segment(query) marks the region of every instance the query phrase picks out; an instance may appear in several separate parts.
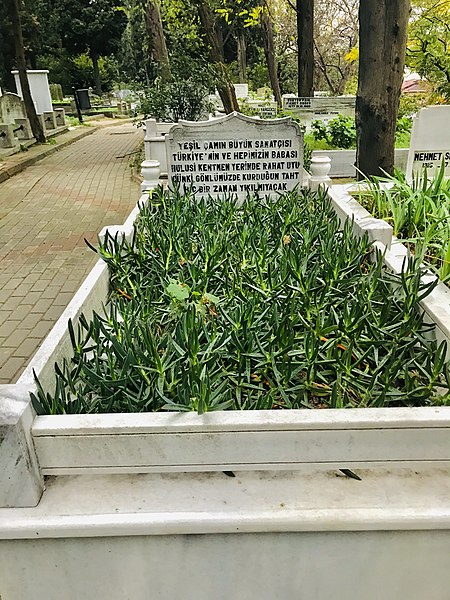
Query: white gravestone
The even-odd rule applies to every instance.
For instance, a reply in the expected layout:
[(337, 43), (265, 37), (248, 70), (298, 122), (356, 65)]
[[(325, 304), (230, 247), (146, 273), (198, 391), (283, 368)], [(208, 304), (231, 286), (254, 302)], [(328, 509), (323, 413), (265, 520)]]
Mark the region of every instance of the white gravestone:
[(237, 99), (244, 99), (248, 97), (249, 93), (248, 88), (248, 84), (244, 84), (240, 83), (242, 84), (232, 84), (234, 85), (235, 93)]
[(266, 120), (250, 117), (234, 112), (224, 117), (206, 122), (192, 122), (182, 121), (173, 127), (166, 137), (166, 144), (169, 185), (177, 185), (202, 195), (209, 195), (214, 197), (232, 194), (242, 198), (251, 192), (263, 195), (282, 193), (291, 190), (302, 183), (303, 157), (303, 135), (298, 124), (289, 118)]
[[(42, 114), (45, 112), (51, 112), (53, 109), (48, 79), (49, 70), (27, 70), (27, 75), (29, 83), (31, 95), (34, 103), (37, 114)], [(17, 90), (19, 96), (23, 97), (19, 77), (18, 71), (11, 71), (15, 78), (15, 82)]]
[(444, 162), (445, 174), (445, 178), (450, 178), (450, 106), (429, 106), (419, 110), (413, 122), (406, 172), (407, 181), (411, 181), (414, 173), (421, 173), (426, 167), (427, 175), (432, 177), (440, 168), (443, 161)]

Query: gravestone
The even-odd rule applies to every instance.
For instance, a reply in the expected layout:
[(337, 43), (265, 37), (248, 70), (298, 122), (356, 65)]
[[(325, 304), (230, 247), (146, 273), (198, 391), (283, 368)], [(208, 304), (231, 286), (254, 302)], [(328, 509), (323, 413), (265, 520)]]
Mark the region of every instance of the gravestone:
[(232, 194), (242, 198), (249, 193), (258, 193), (262, 195), (281, 193), (291, 190), (302, 183), (303, 157), (303, 135), (298, 124), (289, 118), (266, 120), (250, 117), (234, 112), (224, 117), (206, 122), (193, 122), (181, 121), (170, 130), (166, 137), (166, 144), (169, 185), (178, 185), (201, 195), (217, 197), (226, 194)]
[(4, 93), (0, 98), (0, 123), (7, 124), (14, 124), (17, 119), (22, 119), (26, 118), (26, 114), (24, 104), (20, 96), (12, 93)]
[(249, 94), (248, 85), (249, 84), (242, 83), (238, 84), (232, 84), (234, 85), (235, 93), (237, 99), (242, 99), (247, 98)]
[(277, 104), (274, 102), (269, 104), (264, 104), (257, 107), (258, 114), (259, 114), (261, 118), (276, 118), (277, 112)]
[(352, 117), (354, 118), (355, 112), (356, 98), (352, 96), (336, 97), (299, 97), (289, 94), (287, 94), (282, 97), (283, 103), (283, 109), (288, 111), (300, 119), (307, 132), (310, 132), (313, 121), (318, 120), (327, 123), (341, 115)]
[(258, 88), (256, 93), (257, 97), (262, 98), (269, 98), (270, 100), (274, 100), (272, 90), (271, 88), (267, 86), (263, 86), (263, 87)]
[(426, 168), (427, 172), (427, 176), (433, 177), (436, 172), (440, 169), (442, 163), (444, 163), (444, 176), (450, 179), (450, 106), (429, 106), (419, 110), (414, 119), (412, 128), (410, 146), (407, 163), (406, 174), (407, 181), (411, 182), (414, 174), (420, 173)]
[[(48, 78), (49, 70), (27, 70), (27, 76), (29, 83), (31, 95), (35, 106), (36, 112), (41, 115), (45, 112), (50, 112), (53, 110)], [(22, 97), (22, 91), (18, 71), (11, 71), (15, 78), (15, 82), (18, 94), (18, 95)]]
[(291, 110), (299, 108), (313, 109), (312, 103), (314, 98), (306, 97), (298, 97), (289, 95), (283, 98), (283, 108), (286, 109)]

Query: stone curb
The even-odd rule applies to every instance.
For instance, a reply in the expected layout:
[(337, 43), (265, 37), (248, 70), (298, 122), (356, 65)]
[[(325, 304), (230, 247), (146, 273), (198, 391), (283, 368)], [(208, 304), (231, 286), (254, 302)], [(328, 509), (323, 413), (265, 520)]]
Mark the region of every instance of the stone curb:
[(42, 151), (34, 156), (25, 158), (18, 163), (0, 170), (0, 183), (7, 180), (17, 174), (21, 172), (26, 168), (33, 165), (39, 161), (47, 157), (77, 141), (87, 136), (92, 134), (99, 129), (99, 125), (83, 131), (78, 135), (59, 144), (48, 148), (42, 149)]

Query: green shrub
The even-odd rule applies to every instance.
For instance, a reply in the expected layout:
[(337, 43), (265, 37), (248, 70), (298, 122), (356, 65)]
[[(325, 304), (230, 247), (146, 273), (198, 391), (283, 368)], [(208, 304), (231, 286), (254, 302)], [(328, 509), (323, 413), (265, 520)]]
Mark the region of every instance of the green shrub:
[[(189, 62), (189, 63), (172, 64), (172, 74), (169, 80), (157, 78), (152, 87), (146, 91), (145, 97), (141, 99), (140, 112), (146, 116), (155, 118), (159, 121), (176, 122), (181, 119), (192, 121), (196, 121), (206, 118), (212, 107), (207, 96), (214, 87), (216, 76), (208, 67)], [(191, 73), (187, 77), (186, 73)]]
[(321, 121), (314, 121), (312, 124), (312, 128), (313, 134), (316, 140), (324, 140), (331, 146), (335, 148), (346, 149), (355, 147), (356, 141), (356, 133), (355, 122), (353, 118), (341, 115), (337, 115), (339, 116), (326, 124)]
[(393, 226), (394, 234), (405, 242), (419, 258), (423, 261), (445, 282), (450, 283), (450, 181), (444, 178), (444, 163), (439, 172), (431, 180), (426, 172), (415, 175), (412, 182), (408, 183), (403, 172), (396, 170), (394, 175), (381, 178), (374, 177), (368, 180), (369, 193), (360, 193), (360, 202), (376, 217), (386, 220)]

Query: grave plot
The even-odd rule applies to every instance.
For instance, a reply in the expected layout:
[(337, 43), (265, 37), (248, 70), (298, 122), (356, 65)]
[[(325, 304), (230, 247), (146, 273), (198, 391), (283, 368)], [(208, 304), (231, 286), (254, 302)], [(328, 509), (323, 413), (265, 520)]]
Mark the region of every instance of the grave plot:
[[(364, 597), (378, 599), (380, 580), (409, 600), (422, 600), (425, 590), (447, 591), (450, 516), (448, 505), (450, 446), (450, 407), (443, 405), (448, 388), (443, 344), (425, 341), (435, 328), (415, 310), (431, 286), (412, 271), (386, 271), (391, 256), (375, 241), (381, 232), (386, 246), (391, 242), (387, 225), (353, 211), (331, 191), (318, 197), (296, 189), (280, 193), (258, 192), (252, 199), (202, 195), (192, 198), (179, 191), (146, 193), (123, 227), (111, 228), (112, 237), (103, 233), (102, 256), (16, 386), (3, 390), (0, 501), (0, 511), (1, 594), (13, 600), (58, 600), (63, 587), (75, 598), (88, 597), (94, 586), (111, 600), (147, 599), (149, 591), (165, 600), (176, 598), (258, 597), (264, 600), (295, 597), (300, 586), (306, 597), (358, 598), (362, 590), (354, 569), (364, 578)], [(123, 408), (137, 401), (142, 413), (33, 415), (28, 394), (33, 392), (38, 410), (47, 403), (52, 413), (64, 395), (73, 410), (81, 405)], [(372, 389), (384, 408), (320, 408), (327, 406), (365, 406)], [(227, 138), (220, 130), (216, 142), (255, 140), (251, 137)], [(83, 398), (72, 392), (80, 375), (84, 383)], [(268, 568), (259, 559), (249, 568), (249, 556), (268, 556)], [(175, 151), (203, 153), (191, 137), (192, 146)], [(402, 577), (414, 560), (413, 579)], [(272, 569), (274, 548), (281, 565)], [(295, 408), (294, 399), (315, 410)], [(105, 581), (103, 566), (114, 564)], [(168, 579), (167, 563), (177, 565)]]

